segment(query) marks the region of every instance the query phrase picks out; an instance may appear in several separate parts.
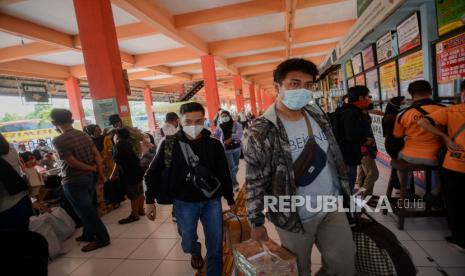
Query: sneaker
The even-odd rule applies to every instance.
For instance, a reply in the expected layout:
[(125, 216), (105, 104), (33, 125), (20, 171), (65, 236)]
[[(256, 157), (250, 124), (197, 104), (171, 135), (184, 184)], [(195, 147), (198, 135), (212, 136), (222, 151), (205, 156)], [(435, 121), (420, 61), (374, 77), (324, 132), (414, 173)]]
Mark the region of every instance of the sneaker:
[(117, 222), (120, 224), (126, 224), (134, 222), (139, 220), (140, 219), (139, 216), (133, 216), (132, 214), (130, 215), (126, 218), (122, 219)]
[(450, 246), (454, 248), (460, 252), (465, 254), (465, 247), (462, 246), (457, 243), (455, 239), (451, 236), (447, 236), (446, 238), (445, 236), (445, 239), (448, 243)]
[(101, 242), (93, 241), (85, 246), (80, 250), (83, 252), (88, 252), (110, 245), (110, 242)]

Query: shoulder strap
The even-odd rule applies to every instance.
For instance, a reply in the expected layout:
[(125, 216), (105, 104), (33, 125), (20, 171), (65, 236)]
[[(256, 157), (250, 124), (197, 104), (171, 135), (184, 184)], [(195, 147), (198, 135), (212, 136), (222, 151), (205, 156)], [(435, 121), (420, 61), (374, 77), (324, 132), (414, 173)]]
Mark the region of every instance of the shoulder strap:
[(418, 111), (423, 115), (425, 116), (429, 114), (429, 113), (420, 106), (418, 105), (414, 105), (413, 108), (414, 108)]
[(457, 130), (453, 136), (451, 138), (453, 142), (460, 134), (462, 132), (465, 130), (465, 123), (461, 125)]
[(186, 162), (190, 169), (192, 169), (196, 167), (199, 161), (199, 159), (197, 155), (196, 156), (189, 144), (184, 142), (178, 141), (179, 144), (184, 157)]
[(165, 136), (164, 155), (164, 159), (165, 167), (168, 168), (171, 166), (172, 160), (172, 155), (175, 139), (176, 141), (176, 137), (171, 135), (172, 136)]

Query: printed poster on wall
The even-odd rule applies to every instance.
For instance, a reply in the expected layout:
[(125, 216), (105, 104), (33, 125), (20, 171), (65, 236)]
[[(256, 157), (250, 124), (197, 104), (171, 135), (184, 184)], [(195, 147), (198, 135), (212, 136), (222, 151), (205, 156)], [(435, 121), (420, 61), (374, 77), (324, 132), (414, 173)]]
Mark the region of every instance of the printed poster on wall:
[(365, 75), (363, 74), (361, 74), (355, 77), (355, 81), (356, 85), (365, 85)]
[(372, 96), (372, 100), (375, 101), (379, 101), (379, 90), (378, 73), (376, 69), (372, 69), (374, 70), (367, 71), (365, 74), (365, 77), (366, 85), (370, 91), (370, 95)]
[(351, 60), (348, 60), (345, 64), (346, 77), (349, 78), (353, 77), (354, 73), (353, 75), (353, 70)]
[(362, 58), (361, 53), (359, 53), (352, 57), (351, 62), (352, 62), (353, 74), (356, 75), (362, 72), (363, 71), (362, 62)]
[(352, 79), (348, 79), (348, 88), (354, 87), (355, 85), (355, 78), (350, 78)]
[(414, 13), (414, 14), (405, 20), (399, 25), (397, 27), (398, 45), (399, 49), (399, 53), (403, 53), (409, 50), (421, 45), (421, 39), (419, 27), (418, 13)]
[(93, 100), (93, 105), (95, 112), (96, 115), (97, 113), (97, 118), (96, 118), (98, 126), (102, 126), (105, 128), (110, 126), (109, 119), (107, 118), (113, 114), (118, 114), (118, 109), (117, 105), (116, 98), (110, 98), (108, 99)]
[(375, 61), (374, 56), (373, 45), (370, 45), (370, 46), (366, 48), (362, 51), (363, 61), (363, 66), (364, 70), (366, 70), (371, 68), (375, 66)]
[(399, 71), (400, 87), (401, 95), (410, 98), (410, 96), (408, 93), (408, 85), (412, 82), (416, 80), (424, 79), (423, 64), (423, 60), (422, 51), (419, 51), (406, 56), (399, 59)]
[(445, 34), (462, 26), (464, 26), (465, 18), (465, 1), (461, 0), (436, 0), (437, 21), (438, 25), (438, 32), (440, 36)]
[(463, 78), (465, 77), (465, 33), (461, 34), (443, 41), (436, 44), (436, 52), (437, 74), (437, 79), (439, 83), (447, 82), (451, 80)]
[(380, 78), (381, 96), (383, 101), (391, 99), (393, 97), (398, 96), (398, 92), (396, 65), (395, 61), (392, 61), (380, 67)]
[(388, 32), (379, 39), (378, 39), (376, 43), (377, 59), (378, 63), (381, 63), (398, 55), (397, 44), (397, 40), (396, 33), (394, 32)]

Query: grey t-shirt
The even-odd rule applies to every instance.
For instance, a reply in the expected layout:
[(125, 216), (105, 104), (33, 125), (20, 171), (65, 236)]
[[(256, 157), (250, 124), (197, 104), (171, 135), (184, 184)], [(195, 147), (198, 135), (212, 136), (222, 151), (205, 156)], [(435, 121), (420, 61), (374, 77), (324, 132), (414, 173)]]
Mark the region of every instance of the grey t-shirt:
[[(310, 204), (314, 210), (317, 206), (317, 200), (316, 196), (325, 195), (338, 195), (338, 190), (335, 181), (336, 171), (333, 159), (329, 151), (328, 153), (329, 145), (328, 140), (320, 127), (314, 119), (307, 115), (309, 119), (314, 136), (309, 138), (307, 125), (304, 118), (297, 121), (290, 121), (280, 118), (285, 128), (289, 141), (293, 162), (295, 162), (304, 149), (306, 142), (311, 138), (316, 141), (317, 146), (314, 152), (315, 156), (312, 160), (312, 163), (308, 171), (307, 179), (312, 179), (310, 183), (300, 183), (296, 178), (297, 191), (297, 195), (304, 196), (310, 196)], [(299, 216), (303, 222), (308, 221), (323, 213), (319, 212), (312, 212), (308, 211), (305, 205), (298, 208)]]

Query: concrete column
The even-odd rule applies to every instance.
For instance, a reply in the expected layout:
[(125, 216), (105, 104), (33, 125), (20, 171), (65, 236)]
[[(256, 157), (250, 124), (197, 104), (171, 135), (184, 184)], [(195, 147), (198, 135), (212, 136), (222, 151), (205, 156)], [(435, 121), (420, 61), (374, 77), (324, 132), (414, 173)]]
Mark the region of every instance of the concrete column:
[(67, 96), (72, 114), (75, 121), (79, 121), (81, 127), (84, 127), (86, 123), (85, 122), (85, 115), (83, 107), (82, 102), (79, 83), (78, 79), (74, 77), (69, 77), (65, 82), (65, 87)]
[(208, 113), (210, 121), (212, 122), (217, 112), (220, 107), (218, 88), (216, 80), (216, 75), (214, 59), (212, 55), (201, 56), (201, 62), (203, 75), (205, 86), (206, 97)]

